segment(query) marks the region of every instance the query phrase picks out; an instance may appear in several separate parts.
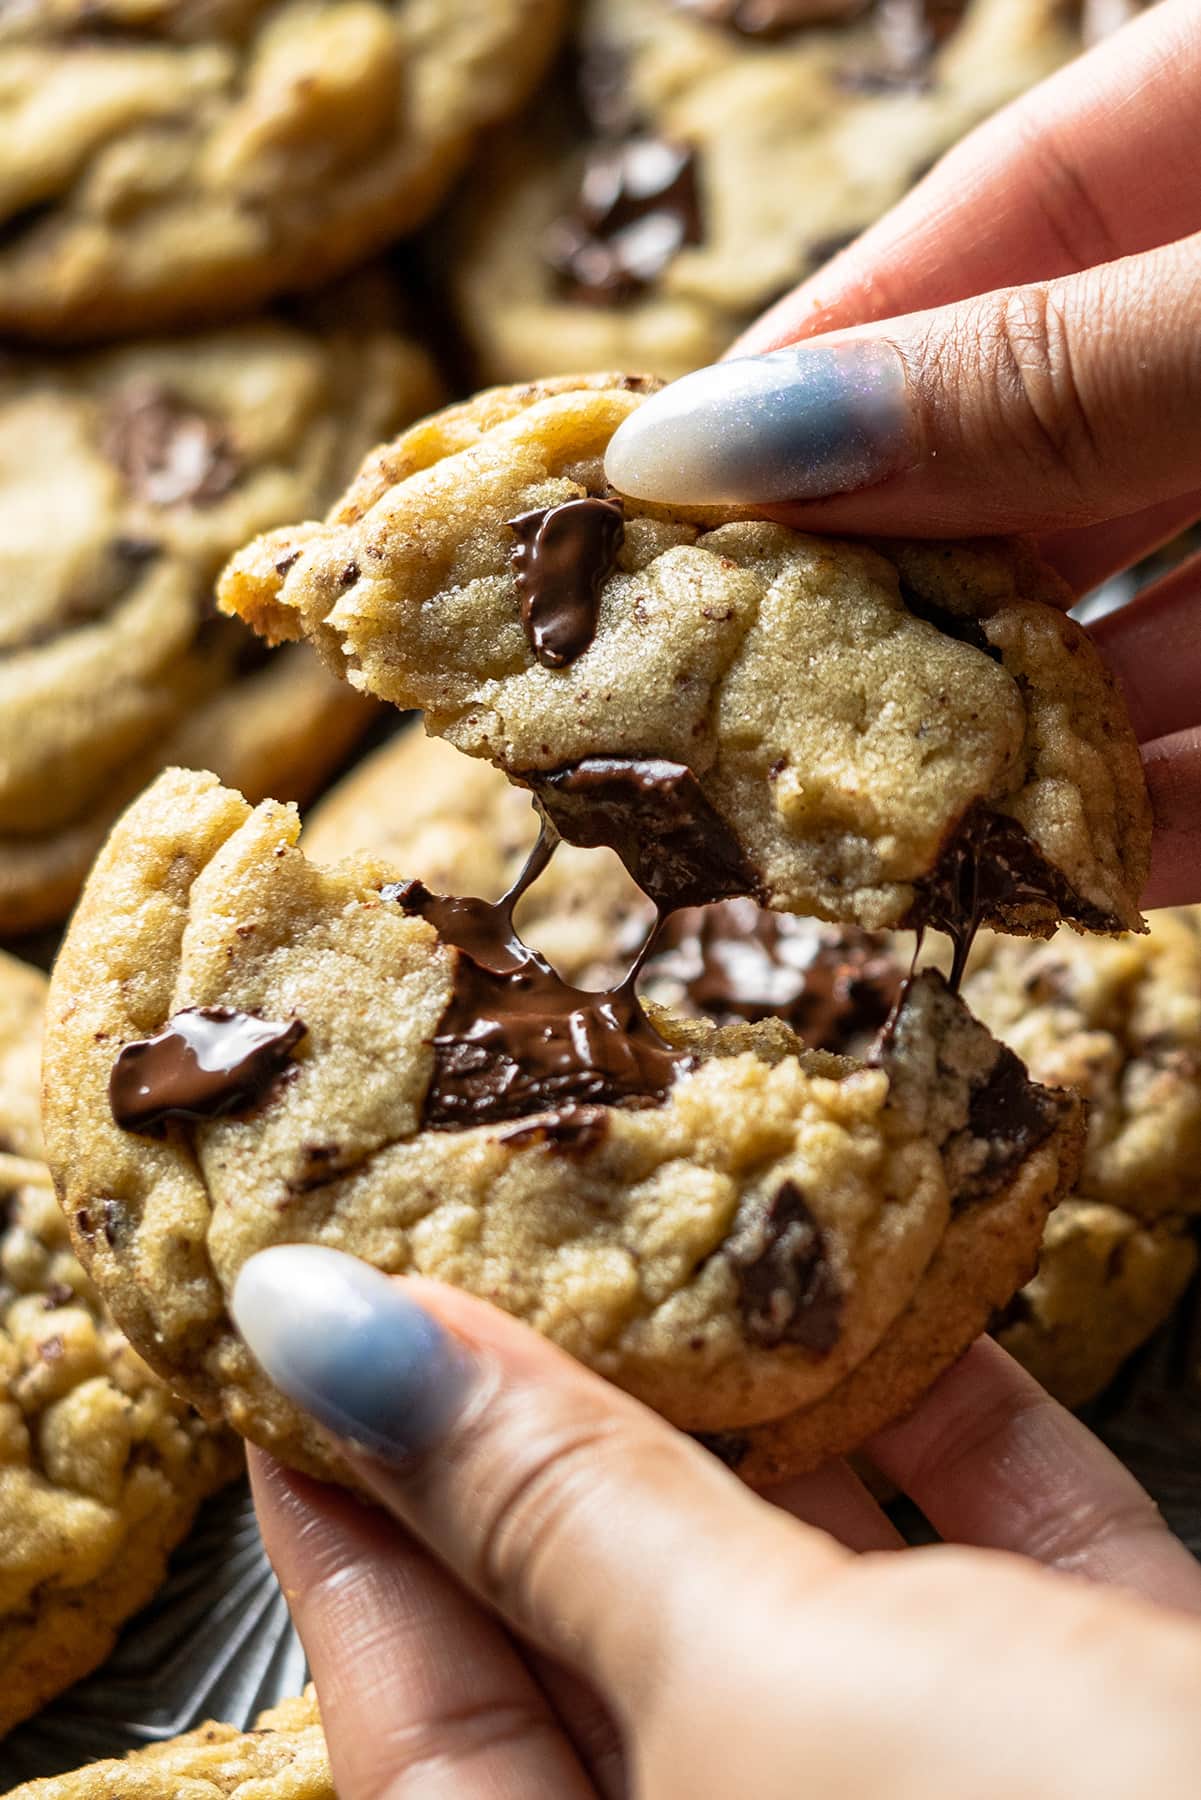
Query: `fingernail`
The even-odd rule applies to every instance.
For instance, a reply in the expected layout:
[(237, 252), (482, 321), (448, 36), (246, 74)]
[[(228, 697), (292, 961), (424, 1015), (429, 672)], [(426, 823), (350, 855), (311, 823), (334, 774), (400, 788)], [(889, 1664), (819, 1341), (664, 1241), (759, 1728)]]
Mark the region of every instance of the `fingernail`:
[(335, 1435), (383, 1460), (402, 1463), (443, 1436), (471, 1386), (472, 1366), (465, 1350), (391, 1279), (356, 1258), (321, 1246), (291, 1245), (267, 1249), (250, 1258), (238, 1274), (231, 1303), (232, 1317), (253, 1355), (280, 1390)]
[(849, 340), (840, 343), (804, 345), (716, 364), (679, 379), (645, 401), (615, 432), (604, 460), (607, 479), (621, 494), (662, 503), (721, 504), (779, 502), (835, 495), (868, 486), (913, 465), (917, 455), (917, 439), (902, 357), (886, 340)]

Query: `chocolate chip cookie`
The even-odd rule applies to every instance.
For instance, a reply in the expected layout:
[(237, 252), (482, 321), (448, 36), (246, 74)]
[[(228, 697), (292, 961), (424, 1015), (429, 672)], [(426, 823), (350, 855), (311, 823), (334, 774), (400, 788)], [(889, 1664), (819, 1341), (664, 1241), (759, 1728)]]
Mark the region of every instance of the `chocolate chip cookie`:
[[(194, 1403), (304, 1467), (337, 1474), (322, 1438), (267, 1382), (230, 1326), (225, 1301), (244, 1259), (270, 1243), (308, 1241), (343, 1247), (390, 1271), (418, 1270), (490, 1297), (690, 1430), (745, 1431), (804, 1406), (821, 1420), (821, 1449), (845, 1447), (911, 1400), (1031, 1273), (1047, 1209), (1074, 1179), (1081, 1123), (1075, 1101), (1029, 1083), (1019, 1063), (976, 1025), (936, 972), (913, 982), (871, 1061), (809, 1053), (780, 1021), (716, 1027), (640, 1007), (629, 981), (605, 994), (573, 988), (515, 937), (508, 904), (445, 898), (370, 856), (322, 869), (298, 850), (296, 814), (269, 802), (254, 810), (207, 775), (168, 772), (124, 815), (94, 867), (53, 974), (46, 1060), (46, 1124), (50, 1158), (78, 1252), (132, 1338)], [(875, 1365), (954, 1239), (974, 1244), (973, 1306), (930, 1307), (904, 1328), (909, 1351), (900, 1369)], [(834, 1398), (868, 1370), (845, 1412)]]
[(3, 175), (0, 190), (0, 332), (40, 339), (90, 339), (230, 317), (281, 292), (310, 287), (423, 221), (464, 166), (479, 130), (520, 105), (556, 48), (564, 0), (391, 0), (150, 0), (65, 0), (6, 8), (0, 24), (0, 85), (5, 96)]
[(233, 1444), (166, 1391), (118, 1331), (74, 1255), (42, 1156), (38, 1101), (45, 978), (38, 971), (0, 954), (0, 1546), (0, 1732), (8, 1729), (104, 1659), (121, 1624), (148, 1600), (163, 1578), (168, 1554), (185, 1534), (201, 1499), (235, 1473), (240, 1461)]
[(97, 1762), (62, 1776), (30, 1782), (11, 1791), (6, 1800), (221, 1800), (337, 1800), (315, 1697), (311, 1687), (301, 1698), (285, 1701), (260, 1716), (249, 1732), (211, 1721), (181, 1736), (136, 1751), (124, 1758)]
[(873, 927), (928, 924), (955, 931), (970, 920), (1043, 936), (1061, 919), (1101, 933), (1139, 926), (1151, 825), (1138, 749), (1119, 694), (1086, 635), (1056, 607), (1065, 598), (1055, 578), (1013, 544), (884, 543), (876, 547), (814, 538), (726, 511), (652, 508), (606, 488), (602, 457), (614, 430), (644, 399), (648, 378), (595, 375), (491, 391), (424, 421), (372, 456), (328, 518), (267, 533), (232, 560), (219, 585), (220, 604), (273, 639), (308, 638), (359, 689), (425, 713), (427, 726), (532, 790), (565, 839), (614, 848), (651, 899), (696, 905), (746, 893), (775, 908)]
[(576, 90), (513, 132), (476, 180), (458, 228), (454, 277), (461, 321), (486, 380), (515, 381), (580, 368), (633, 367), (671, 377), (716, 359), (743, 326), (887, 210), (966, 131), (1069, 59), (1102, 28), (1101, 8), (1044, 0), (588, 0), (578, 32)]
[(345, 751), (364, 723), (364, 706), (305, 654), (267, 657), (249, 634), (217, 616), (211, 584), (224, 558), (246, 535), (336, 495), (371, 442), (430, 405), (437, 392), (429, 359), (395, 327), (397, 295), (381, 277), (364, 276), (294, 311), (211, 334), (140, 342), (98, 353), (8, 357), (0, 365), (0, 578), (6, 596), (0, 621), (0, 932), (16, 932), (53, 920), (69, 909), (90, 859), (120, 806), (160, 769), (174, 762), (213, 766), (254, 794), (304, 795)]

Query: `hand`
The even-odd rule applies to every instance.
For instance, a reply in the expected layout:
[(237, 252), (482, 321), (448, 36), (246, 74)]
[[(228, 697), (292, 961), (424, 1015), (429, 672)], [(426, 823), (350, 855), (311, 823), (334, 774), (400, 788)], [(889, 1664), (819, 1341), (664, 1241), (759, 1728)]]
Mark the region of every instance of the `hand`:
[[(928, 536), (1030, 532), (1079, 594), (1201, 517), (1201, 343), (1196, 314), (1201, 282), (1201, 185), (1196, 142), (1201, 36), (1196, 0), (1166, 0), (965, 139), (894, 211), (745, 333), (729, 361), (685, 378), (638, 410), (610, 445), (608, 474), (622, 491), (661, 502), (741, 501), (806, 530)], [(1201, 899), (1201, 557), (1096, 627), (1097, 642), (1123, 684), (1143, 749), (1158, 829), (1147, 906)]]
[(1098, 1442), (987, 1340), (940, 1381), (915, 1414), (869, 1447), (882, 1472), (914, 1498), (949, 1544), (909, 1551), (849, 1469), (835, 1464), (766, 1498), (755, 1497), (706, 1451), (517, 1322), (468, 1295), (421, 1280), (394, 1281), (335, 1251), (284, 1246), (247, 1262), (234, 1295), (238, 1325), (274, 1380), (334, 1434), (379, 1511), (251, 1453), (262, 1529), (314, 1669), (340, 1800), (583, 1800), (587, 1796), (857, 1800), (1130, 1800), (1193, 1800), (1201, 1774), (1201, 1569), (1170, 1535), (1148, 1497)]

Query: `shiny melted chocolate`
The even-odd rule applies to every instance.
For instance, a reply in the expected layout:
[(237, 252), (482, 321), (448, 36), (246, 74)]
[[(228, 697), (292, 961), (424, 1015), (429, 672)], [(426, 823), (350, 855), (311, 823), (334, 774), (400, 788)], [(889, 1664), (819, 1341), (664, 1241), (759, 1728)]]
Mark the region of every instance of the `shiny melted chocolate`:
[(760, 908), (756, 902), (743, 896), (706, 907), (688, 907), (670, 914), (657, 932), (643, 970), (643, 987), (657, 998), (713, 1019), (717, 1024), (781, 1017), (809, 1048), (844, 1053), (883, 1028), (898, 998), (904, 974), (885, 937), (853, 927), (836, 927)]
[(545, 828), (520, 879), (500, 902), (433, 895), (418, 881), (385, 886), (383, 896), (432, 924), (444, 942), (457, 950), (452, 993), (433, 1041), (435, 1066), (425, 1103), (424, 1124), (443, 1129), (510, 1121), (549, 1112), (531, 1131), (531, 1137), (584, 1149), (597, 1142), (604, 1129), (598, 1106), (644, 1107), (660, 1104), (679, 1075), (694, 1065), (691, 1057), (668, 1046), (652, 1028), (634, 991), (638, 962), (620, 986), (599, 992), (575, 988), (519, 939), (513, 924), (513, 907), (548, 861), (556, 839)]
[(110, 1073), (109, 1096), (113, 1118), (121, 1129), (161, 1137), (169, 1120), (199, 1121), (215, 1118), (259, 1104), (291, 1062), (293, 1050), (306, 1034), (307, 1027), (298, 1019), (286, 1023), (267, 1020), (222, 1007), (182, 1009), (155, 1037), (127, 1044), (119, 1054)]
[(507, 522), (517, 539), (511, 559), (520, 598), (521, 621), (526, 636), (539, 662), (552, 669), (567, 666), (588, 649), (596, 634), (603, 584), (614, 571), (624, 538), (624, 518), (620, 502), (582, 496), (551, 508), (528, 512)]
[(703, 241), (701, 205), (695, 154), (689, 147), (641, 134), (599, 144), (589, 152), (573, 212), (552, 225), (544, 246), (545, 257), (559, 276), (565, 296), (601, 306), (631, 299), (654, 282), (683, 247)]
[(1048, 860), (1016, 819), (978, 805), (971, 808), (944, 848), (933, 871), (916, 885), (916, 898), (903, 924), (917, 930), (929, 925), (950, 935), (955, 949), (950, 984), (957, 991), (975, 935), (983, 925), (1005, 926), (1010, 909), (1027, 905), (1050, 906), (1057, 915), (1093, 931), (1113, 933), (1122, 929), (1119, 920), (1083, 899)]
[(542, 808), (566, 840), (587, 847), (608, 847), (616, 852), (635, 881), (662, 913), (759, 891), (759, 880), (747, 863), (735, 833), (709, 802), (693, 772), (686, 766), (659, 757), (592, 756), (552, 771), (526, 771), (515, 778), (534, 791)]

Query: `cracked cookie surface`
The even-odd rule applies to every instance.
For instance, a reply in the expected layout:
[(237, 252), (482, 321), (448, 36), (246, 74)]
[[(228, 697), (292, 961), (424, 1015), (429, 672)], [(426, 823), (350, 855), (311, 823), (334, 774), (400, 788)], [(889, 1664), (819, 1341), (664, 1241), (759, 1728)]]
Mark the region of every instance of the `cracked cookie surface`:
[(223, 318), (291, 289), (311, 287), (423, 221), (459, 173), (480, 130), (521, 104), (555, 49), (564, 9), (556, 0), (201, 0), (50, 0), (6, 9), (0, 24), (3, 172), (0, 188), (0, 331), (40, 338), (93, 338)]
[(104, 1659), (123, 1621), (148, 1600), (163, 1578), (168, 1554), (187, 1531), (200, 1499), (234, 1475), (241, 1461), (234, 1443), (204, 1425), (188, 1405), (170, 1395), (118, 1331), (76, 1258), (42, 1158), (39, 1107), (41, 1032), (46, 983), (41, 973), (0, 953), (0, 1414), (0, 1732), (9, 1728)]
[[(1014, 545), (889, 543), (874, 547), (806, 536), (764, 521), (625, 503), (621, 546), (600, 553), (581, 529), (588, 508), (608, 507), (602, 461), (610, 436), (653, 386), (646, 378), (594, 375), (491, 391), (426, 420), (374, 454), (328, 519), (269, 532), (237, 555), (220, 579), (220, 604), (274, 639), (306, 637), (359, 689), (425, 713), (428, 727), (532, 789), (568, 839), (615, 846), (645, 891), (701, 901), (750, 892), (776, 908), (866, 925), (955, 924), (971, 887), (979, 921), (1045, 935), (1062, 916), (1102, 932), (1136, 926), (1151, 837), (1140, 756), (1119, 695), (1086, 635), (1052, 603), (1064, 598), (1055, 578)], [(566, 663), (548, 667), (529, 624), (530, 563), (512, 524), (538, 516), (545, 544), (540, 577), (548, 617), (590, 601), (590, 631)], [(564, 587), (564, 538), (571, 532), (574, 583)]]
[(124, 1758), (103, 1760), (61, 1776), (29, 1782), (11, 1791), (6, 1800), (142, 1800), (298, 1800), (337, 1800), (314, 1691), (310, 1687), (303, 1696), (285, 1701), (259, 1716), (246, 1733), (226, 1724), (209, 1722), (190, 1732), (134, 1752)]
[[(462, 323), (486, 380), (515, 381), (583, 368), (634, 367), (671, 377), (717, 359), (742, 327), (892, 206), (954, 142), (981, 120), (1053, 71), (1097, 35), (1100, 9), (1052, 0), (975, 0), (933, 7), (911, 0), (787, 7), (688, 4), (686, 0), (588, 0), (578, 31), (576, 91), (512, 129), (475, 182), (457, 224), (452, 276)], [(1109, 20), (1139, 9), (1118, 3)]]
[[(169, 772), (125, 814), (93, 871), (53, 975), (46, 1071), (49, 1152), (79, 1253), (133, 1339), (200, 1406), (302, 1466), (332, 1472), (326, 1444), (262, 1376), (228, 1323), (225, 1301), (244, 1259), (272, 1242), (312, 1241), (348, 1249), (387, 1270), (423, 1272), (489, 1296), (689, 1429), (739, 1428), (825, 1400), (879, 1351), (957, 1222), (1013, 1208), (998, 1248), (1003, 1303), (1031, 1270), (1045, 1213), (1074, 1174), (1079, 1127), (1073, 1103), (1034, 1086), (931, 974), (915, 984), (876, 1067), (804, 1052), (780, 1023), (715, 1029), (660, 1013), (630, 1033), (658, 1085), (597, 1086), (594, 1068), (534, 1079), (515, 1053), (519, 1082), (466, 1084), (467, 1114), (434, 1115), (456, 1074), (454, 1003), (492, 967), (451, 946), (435, 904), (400, 871), (367, 857), (322, 870), (298, 851), (295, 813), (268, 803), (254, 810), (207, 776)], [(178, 1033), (185, 1008), (222, 1028), (248, 1014), (282, 1043), (292, 1020), (304, 1033), (269, 1070), (249, 1112), (153, 1126), (154, 1137), (119, 1128), (110, 1109), (110, 1077), (130, 1046)], [(850, 1424), (860, 1434), (916, 1394), (879, 1382)], [(925, 1325), (910, 1365), (927, 1381), (968, 1339), (934, 1342)]]
[(214, 766), (249, 792), (299, 797), (342, 755), (364, 724), (364, 706), (304, 653), (265, 658), (253, 638), (217, 616), (211, 586), (225, 556), (245, 535), (336, 494), (374, 439), (425, 408), (438, 393), (429, 359), (393, 325), (397, 298), (389, 282), (364, 275), (298, 310), (220, 332), (136, 343), (93, 354), (7, 357), (0, 367), (0, 572), (7, 598), (0, 630), (0, 931), (17, 932), (63, 915), (113, 816), (149, 778), (171, 762)]

